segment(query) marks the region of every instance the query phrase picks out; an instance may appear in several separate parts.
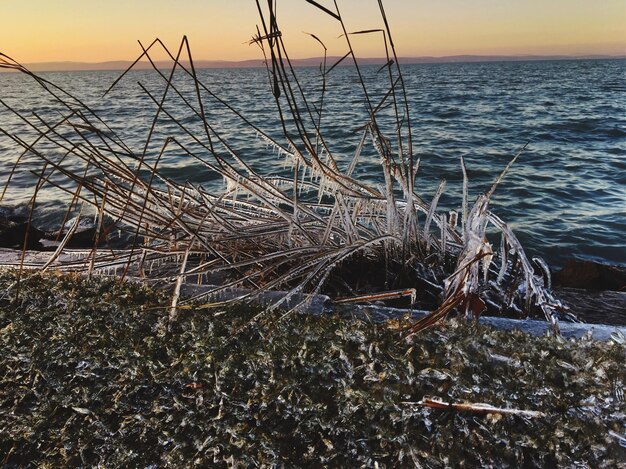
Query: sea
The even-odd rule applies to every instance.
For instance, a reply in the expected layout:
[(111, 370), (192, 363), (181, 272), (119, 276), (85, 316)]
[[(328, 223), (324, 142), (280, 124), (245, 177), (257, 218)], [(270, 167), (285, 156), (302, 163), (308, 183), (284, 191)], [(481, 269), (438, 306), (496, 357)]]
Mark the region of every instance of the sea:
[[(426, 202), (432, 199), (441, 180), (446, 180), (446, 189), (439, 203), (442, 210), (460, 209), (462, 189), (461, 157), (466, 161), (471, 199), (486, 191), (515, 154), (524, 149), (494, 194), (490, 209), (506, 221), (520, 239), (528, 254), (540, 256), (553, 266), (563, 265), (570, 257), (626, 266), (626, 61), (617, 59), (426, 64), (402, 65), (402, 69), (410, 117), (402, 116), (404, 130), (410, 121), (415, 155), (421, 160), (415, 189)], [(104, 97), (104, 93), (120, 75), (121, 71), (43, 72), (40, 76), (75, 96), (91, 107), (132, 150), (141, 154), (157, 107), (147, 92), (159, 99), (166, 83), (155, 71), (131, 71)], [(336, 67), (323, 79), (319, 68), (301, 68), (295, 70), (311, 109), (322, 109), (321, 132), (338, 163), (347, 166), (360, 140), (368, 116), (365, 98), (355, 67)], [(57, 121), (68, 112), (30, 77), (19, 73), (0, 73), (0, 128), (7, 132), (0, 134), (0, 183), (3, 187), (22, 149), (7, 134), (18, 136), (26, 143), (35, 140), (36, 134), (26, 121), (36, 123), (39, 118)], [(281, 125), (267, 70), (259, 68), (198, 70), (198, 78), (214, 94), (231, 105), (256, 126), (281, 141)], [(232, 113), (203, 91), (202, 97), (211, 127), (249, 164), (264, 175), (284, 173), (284, 158)], [(201, 164), (174, 152), (168, 152), (158, 166), (166, 177), (201, 184), (213, 191), (220, 191), (223, 181)], [(26, 160), (16, 172), (0, 205), (25, 205), (32, 195), (37, 168)], [(52, 227), (62, 211), (62, 200), (55, 191), (38, 195), (36, 223)], [(388, 84), (387, 70), (374, 65), (361, 68), (374, 105), (385, 94)], [(378, 158), (371, 149), (365, 151), (353, 175), (374, 185), (384, 182)], [(175, 123), (162, 116), (146, 152), (154, 159), (166, 137), (186, 138)], [(175, 101), (165, 107), (201, 137), (203, 130), (193, 113)], [(381, 117), (382, 131), (392, 138), (396, 121)], [(181, 89), (193, 100), (195, 91), (181, 76)]]

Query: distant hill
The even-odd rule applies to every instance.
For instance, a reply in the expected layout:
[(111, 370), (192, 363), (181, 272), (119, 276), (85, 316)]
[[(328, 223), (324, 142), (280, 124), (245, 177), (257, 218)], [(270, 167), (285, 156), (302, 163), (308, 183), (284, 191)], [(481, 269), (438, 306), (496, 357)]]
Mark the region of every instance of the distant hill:
[[(578, 56), (554, 55), (550, 56), (530, 55), (518, 55), (514, 56), (500, 55), (496, 56), (478, 55), (454, 55), (456, 56), (433, 57), (429, 56), (417, 57), (402, 57), (398, 59), (401, 64), (436, 63), (490, 62), (505, 61), (569, 60), (592, 59), (624, 59), (626, 56), (614, 56), (600, 55)], [(65, 62), (47, 62), (24, 64), (28, 69), (35, 72), (56, 71), (120, 70), (124, 70), (131, 65), (132, 61), (112, 61), (93, 63), (63, 61)], [(263, 61), (259, 60), (230, 61), (218, 60), (203, 60), (195, 61), (194, 64), (197, 69), (214, 68), (256, 68), (264, 66)], [(292, 60), (293, 65), (297, 67), (318, 67), (323, 59), (319, 57), (296, 59)], [(387, 62), (385, 58), (359, 58), (359, 64), (366, 65), (381, 65)], [(135, 65), (135, 69), (150, 69), (151, 65), (147, 62), (141, 62)], [(329, 67), (337, 61), (340, 57), (327, 57), (327, 63)], [(161, 68), (171, 68), (171, 62), (155, 62)], [(347, 59), (341, 63), (342, 66), (351, 65), (351, 61)], [(0, 72), (6, 70), (0, 68)]]

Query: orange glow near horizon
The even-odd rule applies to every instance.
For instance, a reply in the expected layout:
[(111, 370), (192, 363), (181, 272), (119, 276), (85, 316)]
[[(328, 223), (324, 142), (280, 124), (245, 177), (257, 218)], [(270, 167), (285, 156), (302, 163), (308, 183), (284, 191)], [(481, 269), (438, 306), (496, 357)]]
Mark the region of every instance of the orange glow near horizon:
[[(3, 25), (0, 31), (0, 51), (24, 63), (60, 61), (93, 62), (134, 59), (141, 52), (137, 39), (148, 45), (157, 36), (175, 49), (184, 34), (189, 37), (195, 59), (234, 60), (256, 59), (261, 56), (256, 47), (247, 44), (259, 21), (254, 0), (189, 0), (176, 3), (164, 0), (111, 0), (104, 2), (77, 0), (27, 0), (19, 2), (2, 2)], [(385, 5), (399, 56), (492, 55), (626, 55), (626, 2), (619, 0), (596, 2), (577, 0), (526, 0), (522, 2), (511, 0), (476, 0), (472, 2), (461, 0), (386, 0)], [(346, 48), (338, 23), (304, 1), (278, 0), (278, 15), (285, 41), (293, 58), (320, 56), (323, 52), (318, 44), (302, 31), (313, 32), (327, 44), (329, 55), (344, 55)], [(382, 27), (376, 0), (337, 0), (350, 31)], [(354, 46), (361, 57), (380, 57), (385, 54), (380, 39), (371, 35), (354, 37)], [(332, 1), (317, 0), (332, 9)]]

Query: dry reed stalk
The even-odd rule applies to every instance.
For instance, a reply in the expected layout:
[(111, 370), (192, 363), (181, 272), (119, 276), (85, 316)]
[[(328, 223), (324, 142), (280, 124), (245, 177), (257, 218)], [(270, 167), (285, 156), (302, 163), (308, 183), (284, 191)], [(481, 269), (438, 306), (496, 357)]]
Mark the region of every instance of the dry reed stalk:
[[(514, 234), (489, 208), (490, 198), (519, 152), (496, 179), (490, 191), (469, 204), (467, 173), (462, 157), (463, 195), (458, 228), (456, 214), (439, 214), (436, 207), (446, 184), (443, 180), (429, 204), (415, 192), (415, 178), (421, 162), (414, 150), (408, 99), (387, 16), (379, 0), (382, 27), (349, 33), (336, 2), (332, 8), (306, 0), (336, 22), (346, 43), (347, 53), (327, 69), (325, 44), (316, 35), (309, 35), (324, 48), (324, 60), (320, 66), (321, 88), (318, 104), (302, 85), (288, 55), (279, 26), (275, 4), (270, 0), (265, 7), (257, 0), (261, 24), (251, 42), (257, 45), (266, 59), (267, 75), (284, 135), (271, 136), (199, 81), (186, 36), (174, 55), (158, 38), (142, 50), (141, 56), (104, 93), (108, 93), (142, 59), (148, 60), (164, 87), (160, 97), (139, 84), (156, 109), (140, 153), (136, 155), (96, 112), (72, 95), (0, 54), (0, 67), (16, 70), (32, 77), (67, 113), (56, 121), (39, 117), (31, 121), (0, 99), (0, 103), (38, 134), (30, 143), (0, 128), (21, 150), (3, 190), (3, 197), (17, 168), (27, 160), (41, 164), (34, 195), (45, 185), (61, 190), (70, 198), (66, 218), (80, 205), (92, 206), (98, 217), (98, 233), (119, 226), (133, 234), (130, 249), (117, 252), (98, 248), (100, 234), (88, 256), (76, 262), (66, 262), (59, 267), (103, 274), (123, 265), (122, 278), (132, 271), (155, 279), (177, 278), (171, 310), (174, 318), (183, 277), (190, 275), (215, 287), (203, 296), (209, 298), (234, 287), (249, 289), (238, 300), (251, 300), (270, 290), (287, 289), (289, 293), (273, 307), (284, 305), (296, 294), (312, 295), (321, 291), (338, 270), (349, 274), (351, 261), (380, 259), (385, 284), (375, 287), (378, 293), (347, 290), (353, 301), (389, 298), (416, 291), (415, 285), (386, 286), (396, 276), (389, 266), (399, 266), (419, 280), (443, 292), (438, 309), (411, 328), (411, 333), (430, 326), (460, 307), (469, 315), (480, 315), (477, 305), (488, 303), (528, 312), (537, 306), (558, 331), (557, 313), (563, 308), (531, 266)], [(322, 128), (328, 77), (346, 59), (351, 58), (368, 116), (356, 126), (363, 132), (347, 165), (341, 164)], [(252, 168), (206, 115), (209, 107), (229, 112), (287, 162), (291, 176), (264, 175)], [(350, 39), (355, 34), (380, 34), (388, 62), (379, 70), (389, 86), (377, 102), (367, 85)], [(213, 194), (201, 185), (170, 180), (159, 170), (160, 161), (172, 153), (198, 164), (227, 183), (223, 193)], [(366, 145), (380, 158), (382, 188), (366, 183), (353, 176)], [(154, 161), (150, 157), (159, 123), (164, 118), (180, 132), (166, 136)], [(489, 223), (502, 233), (502, 253), (494, 253), (485, 233)], [(151, 56), (159, 48), (173, 61), (168, 75), (159, 70)], [(62, 158), (49, 150), (50, 145), (63, 153)], [(104, 216), (114, 220), (107, 227)], [(199, 134), (191, 124), (202, 126)], [(64, 241), (54, 259), (64, 250)]]

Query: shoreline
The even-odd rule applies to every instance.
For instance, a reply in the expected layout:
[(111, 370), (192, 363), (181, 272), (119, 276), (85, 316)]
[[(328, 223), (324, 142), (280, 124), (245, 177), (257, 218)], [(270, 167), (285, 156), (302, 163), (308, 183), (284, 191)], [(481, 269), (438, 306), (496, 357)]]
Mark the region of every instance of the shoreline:
[[(565, 337), (581, 337), (587, 334), (598, 340), (609, 340), (614, 331), (626, 335), (626, 292), (610, 291), (593, 291), (571, 288), (555, 288), (554, 292), (557, 298), (564, 300), (576, 316), (590, 318), (594, 321), (584, 321), (580, 324), (560, 321), (561, 334)], [(418, 320), (430, 312), (416, 310), (390, 307), (379, 304), (357, 304), (346, 307), (333, 304), (329, 297), (317, 294), (306, 311), (316, 315), (325, 312), (340, 312), (344, 310), (366, 311), (365, 314), (385, 320), (409, 315)], [(487, 315), (482, 315), (478, 322), (489, 324), (501, 330), (517, 329), (537, 336), (544, 335), (549, 332), (550, 326), (546, 321), (530, 319), (518, 319)], [(49, 265), (52, 270), (65, 266), (68, 272), (85, 272), (89, 265), (89, 250), (65, 250)], [(50, 262), (55, 253), (47, 251), (26, 251), (23, 263), (24, 268), (35, 272)], [(17, 268), (22, 264), (22, 251), (0, 247), (0, 269)], [(181, 282), (180, 291), (181, 297), (186, 298), (195, 297), (215, 288), (215, 285), (199, 285), (190, 280)], [(256, 305), (270, 304), (285, 296), (287, 291), (268, 291), (255, 301)], [(232, 289), (211, 297), (213, 301), (229, 300), (247, 294), (249, 290)], [(117, 273), (125, 271), (125, 263), (119, 260), (117, 264), (108, 266), (109, 275), (99, 275), (103, 278), (117, 278)], [(158, 281), (138, 277), (132, 270), (127, 278), (132, 281), (149, 285), (159, 285)], [(174, 283), (161, 283), (160, 287), (166, 291), (175, 289)], [(286, 305), (287, 309), (302, 301), (301, 297), (293, 299)], [(607, 323), (606, 317), (613, 319)]]

